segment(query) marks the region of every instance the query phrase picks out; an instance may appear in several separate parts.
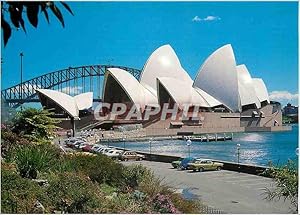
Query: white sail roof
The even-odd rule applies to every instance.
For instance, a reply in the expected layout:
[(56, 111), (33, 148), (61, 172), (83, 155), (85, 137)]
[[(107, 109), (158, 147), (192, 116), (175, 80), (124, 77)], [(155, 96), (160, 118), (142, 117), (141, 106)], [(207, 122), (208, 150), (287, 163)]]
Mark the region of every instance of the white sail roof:
[(140, 77), (140, 83), (146, 87), (147, 89), (152, 88), (150, 91), (157, 93), (156, 78), (161, 77), (166, 77), (184, 81), (192, 84), (192, 80), (185, 70), (183, 69), (177, 56), (175, 52), (170, 45), (164, 45), (155, 50), (148, 59), (143, 69), (142, 73)]
[(237, 68), (239, 92), (242, 106), (251, 104), (255, 104), (257, 108), (260, 108), (261, 106), (260, 102), (256, 94), (251, 76), (246, 66), (244, 65), (240, 65), (235, 68)]
[(192, 102), (191, 100), (192, 105), (196, 106), (205, 107), (211, 107), (211, 106), (201, 94), (198, 90), (197, 92), (197, 89), (196, 89), (192, 87), (191, 86), (192, 90), (191, 89), (192, 97)]
[(229, 44), (220, 48), (208, 57), (199, 70), (194, 82), (183, 68), (175, 52), (170, 45), (164, 45), (155, 50), (148, 59), (141, 74), (139, 82), (131, 74), (124, 70), (116, 68), (109, 68), (107, 74), (112, 76), (120, 85), (133, 103), (141, 105), (142, 110), (146, 105), (155, 106), (159, 106), (158, 101), (158, 87), (160, 83), (168, 92), (175, 102), (180, 105), (185, 104), (195, 105), (205, 107), (215, 107), (221, 105), (225, 106), (234, 112), (238, 111), (241, 112), (243, 106), (251, 104), (255, 104), (257, 108), (261, 108), (261, 101), (267, 100), (269, 103), (266, 87), (261, 79), (255, 81), (251, 77), (245, 65), (236, 66), (235, 57), (231, 45)]
[(252, 79), (254, 88), (257, 96), (260, 102), (267, 101), (269, 104), (270, 102), (268, 92), (266, 86), (264, 82), (261, 78), (254, 78)]
[(209, 56), (199, 70), (194, 82), (193, 86), (201, 89), (219, 101), (233, 111), (241, 111), (240, 101), (238, 89), (238, 81), (236, 68), (236, 64), (234, 54), (230, 44), (222, 47), (217, 50)]
[(205, 107), (213, 107), (218, 106), (223, 104), (216, 99), (207, 93), (203, 90), (197, 87), (194, 87), (195, 91), (201, 95), (201, 96), (205, 101), (208, 105), (209, 106), (202, 106)]
[(181, 106), (186, 104), (187, 105), (191, 105), (192, 96), (191, 89), (192, 88), (190, 84), (184, 81), (179, 80), (174, 78), (161, 77), (156, 79), (159, 83), (156, 84), (162, 84), (169, 94), (178, 105)]
[[(137, 79), (128, 72), (122, 69), (116, 68), (109, 68), (107, 73), (106, 78), (110, 75), (116, 80), (123, 89), (133, 103), (136, 104), (140, 105), (141, 108), (144, 109), (145, 105), (157, 106), (158, 104), (157, 97), (155, 96), (142, 85), (139, 83)], [(104, 84), (107, 84), (106, 80)]]
[(86, 92), (88, 93), (84, 93), (74, 96), (75, 101), (79, 110), (83, 110), (91, 108), (93, 104), (93, 92)]
[(168, 78), (164, 77), (162, 78), (157, 78), (157, 81), (164, 86), (164, 87), (168, 92), (169, 94), (173, 99), (179, 106), (188, 105), (204, 107), (211, 107), (208, 103), (203, 97), (200, 92), (199, 92), (194, 88), (193, 88), (191, 84), (184, 81), (179, 80), (172, 78)]
[(76, 103), (74, 98), (73, 97), (61, 92), (53, 90), (47, 89), (36, 89), (36, 93), (37, 92), (45, 96), (54, 102), (70, 115), (72, 117), (79, 117), (79, 110)]

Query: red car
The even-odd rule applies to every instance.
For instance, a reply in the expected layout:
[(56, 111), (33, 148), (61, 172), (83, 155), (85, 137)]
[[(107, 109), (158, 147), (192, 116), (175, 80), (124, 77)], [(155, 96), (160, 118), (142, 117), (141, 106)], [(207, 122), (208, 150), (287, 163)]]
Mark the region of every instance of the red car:
[(82, 149), (82, 151), (87, 152), (91, 152), (92, 146), (93, 145), (85, 145)]

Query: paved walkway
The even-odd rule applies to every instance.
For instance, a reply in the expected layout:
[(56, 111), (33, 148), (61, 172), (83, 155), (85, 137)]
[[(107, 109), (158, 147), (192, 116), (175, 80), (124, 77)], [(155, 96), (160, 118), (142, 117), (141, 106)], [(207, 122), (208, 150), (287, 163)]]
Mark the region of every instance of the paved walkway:
[(292, 213), (289, 202), (277, 201), (278, 202), (264, 200), (264, 189), (267, 187), (271, 187), (272, 179), (259, 176), (242, 173), (227, 171), (226, 170), (201, 172), (184, 171), (173, 169), (169, 163), (165, 163), (144, 161), (138, 162), (122, 162), (123, 164), (128, 165), (135, 163), (136, 164), (140, 163), (147, 167), (151, 168), (157, 176), (164, 179), (163, 181), (167, 184), (172, 186), (172, 187), (186, 191), (187, 190), (193, 195), (194, 195), (200, 199), (207, 205), (213, 208), (229, 213)]

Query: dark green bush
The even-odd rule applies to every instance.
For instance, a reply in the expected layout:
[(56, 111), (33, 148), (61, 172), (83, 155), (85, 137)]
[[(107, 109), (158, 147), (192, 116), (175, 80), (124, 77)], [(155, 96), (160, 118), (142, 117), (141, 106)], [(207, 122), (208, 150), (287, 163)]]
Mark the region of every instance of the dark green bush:
[(138, 186), (143, 180), (145, 176), (151, 174), (150, 170), (145, 167), (141, 165), (132, 165), (130, 166), (124, 167), (124, 169), (122, 173), (122, 183), (121, 185), (123, 188), (136, 189)]
[(36, 179), (39, 172), (43, 172), (47, 171), (52, 167), (53, 163), (57, 162), (58, 159), (60, 154), (59, 155), (59, 150), (53, 145), (49, 144), (46, 144), (42, 145), (28, 145), (21, 147), (17, 148), (15, 158), (16, 166), (18, 171), (22, 177)]
[(57, 210), (63, 213), (100, 213), (103, 206), (104, 200), (104, 195), (102, 194), (99, 186), (91, 181), (87, 176), (80, 174), (67, 172), (65, 173), (51, 174), (49, 178), (49, 185), (47, 189), (46, 193), (53, 208), (52, 207), (51, 211)]
[(38, 200), (42, 200), (46, 197), (43, 193), (43, 189), (37, 185), (37, 183), (27, 179), (21, 177), (17, 174), (11, 170), (7, 170), (3, 168), (1, 170), (1, 213), (32, 213), (34, 208), (34, 203)]
[(81, 172), (88, 176), (91, 180), (100, 183), (98, 184), (106, 183), (110, 185), (116, 186), (122, 183), (122, 179), (123, 165), (116, 162), (110, 158), (104, 155), (93, 156), (81, 155), (70, 155), (61, 160), (60, 163), (55, 166), (58, 171)]

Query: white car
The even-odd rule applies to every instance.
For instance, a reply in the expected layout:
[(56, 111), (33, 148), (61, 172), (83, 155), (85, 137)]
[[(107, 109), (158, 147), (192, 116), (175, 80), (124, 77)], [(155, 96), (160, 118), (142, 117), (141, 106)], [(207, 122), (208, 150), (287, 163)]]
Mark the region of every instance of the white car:
[(73, 147), (77, 144), (85, 142), (84, 141), (76, 139), (71, 139), (73, 140), (70, 140), (65, 144), (70, 147)]
[(69, 138), (65, 140), (64, 139), (65, 144), (77, 142), (75, 141), (78, 141), (78, 138), (76, 138), (72, 137), (74, 138)]
[(73, 143), (73, 147), (78, 148), (80, 148), (78, 147), (82, 144), (86, 144), (87, 143), (81, 140), (79, 140)]
[(112, 150), (112, 148), (106, 147), (102, 148), (101, 147), (98, 151), (97, 149), (97, 152), (103, 154), (111, 150)]
[(105, 155), (112, 158), (118, 158), (121, 153), (123, 153), (123, 150), (119, 150), (114, 149), (110, 150), (107, 152), (103, 154)]
[(98, 144), (96, 144), (92, 146), (91, 151), (95, 151), (94, 152), (98, 149), (102, 147), (103, 147), (105, 146)]
[(92, 151), (98, 153), (101, 149), (106, 148), (108, 147), (106, 146), (101, 146), (103, 145), (99, 146), (94, 146), (92, 149)]

